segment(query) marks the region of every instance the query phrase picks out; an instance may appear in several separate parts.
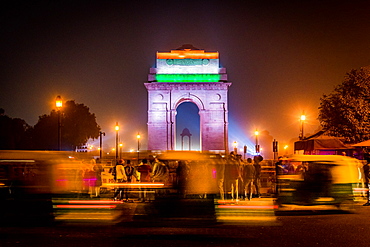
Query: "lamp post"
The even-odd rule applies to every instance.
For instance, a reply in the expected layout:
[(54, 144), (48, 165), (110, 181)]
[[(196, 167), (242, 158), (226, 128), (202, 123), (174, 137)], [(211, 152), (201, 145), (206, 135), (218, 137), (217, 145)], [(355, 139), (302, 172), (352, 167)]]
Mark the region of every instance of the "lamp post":
[(305, 112), (303, 112), (300, 118), (301, 124), (301, 129), (300, 138), (298, 139), (302, 140), (304, 137), (304, 123), (306, 119), (306, 117), (304, 113)]
[(256, 154), (259, 154), (260, 150), (259, 144), (258, 143), (258, 139), (259, 131), (257, 130), (255, 130), (255, 144), (256, 142), (255, 146), (255, 150)]
[(58, 115), (58, 149), (60, 152), (61, 148), (61, 108), (63, 107), (63, 103), (61, 98), (62, 97), (58, 95), (56, 98), (55, 104), (56, 104), (57, 111)]
[(234, 151), (235, 156), (237, 153), (237, 143), (235, 140), (233, 143)]
[(102, 160), (102, 144), (103, 144), (102, 140), (102, 136), (105, 136), (105, 132), (100, 131), (99, 133), (100, 135), (100, 146), (99, 150), (100, 152), (100, 160)]
[(120, 155), (119, 156), (121, 160), (122, 158), (122, 153), (123, 143), (121, 143), (119, 144), (120, 150)]
[(274, 161), (277, 159), (278, 155), (278, 140), (277, 142), (274, 138), (273, 143), (273, 149)]
[(138, 141), (137, 146), (138, 144), (137, 148), (138, 158), (138, 164), (139, 162), (139, 158), (140, 144), (140, 139), (141, 137), (139, 132), (138, 131), (137, 138), (137, 143)]
[(115, 148), (115, 158), (117, 164), (118, 156), (118, 132), (120, 128), (118, 124), (118, 122), (116, 122), (115, 130), (116, 132), (116, 141), (115, 145), (116, 143)]

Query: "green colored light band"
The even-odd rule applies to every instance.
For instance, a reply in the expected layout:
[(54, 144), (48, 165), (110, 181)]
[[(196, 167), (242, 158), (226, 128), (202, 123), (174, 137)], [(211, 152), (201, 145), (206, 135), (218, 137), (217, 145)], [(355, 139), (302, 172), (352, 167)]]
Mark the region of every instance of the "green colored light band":
[(220, 81), (220, 79), (221, 75), (219, 74), (156, 74), (156, 81), (159, 82), (216, 82)]

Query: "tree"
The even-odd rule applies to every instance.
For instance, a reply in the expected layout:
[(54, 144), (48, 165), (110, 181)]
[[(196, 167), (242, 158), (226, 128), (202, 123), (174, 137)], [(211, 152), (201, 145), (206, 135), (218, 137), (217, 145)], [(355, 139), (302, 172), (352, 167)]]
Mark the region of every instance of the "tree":
[(25, 149), (29, 146), (29, 142), (27, 134), (31, 127), (23, 119), (17, 118), (12, 118), (5, 115), (4, 109), (0, 108), (0, 150), (12, 150)]
[(366, 67), (358, 70), (352, 70), (346, 74), (345, 78), (342, 84), (338, 85), (331, 94), (322, 96), (319, 111), (319, 116), (318, 118), (324, 130), (331, 136), (343, 137), (347, 143), (356, 143), (370, 139), (370, 67)]
[[(74, 150), (78, 146), (84, 145), (90, 138), (94, 139), (99, 137), (100, 128), (96, 121), (95, 114), (89, 112), (89, 108), (82, 104), (77, 104), (72, 99), (71, 101), (67, 101), (61, 110), (61, 141), (63, 150)], [(52, 110), (50, 115), (41, 115), (38, 122), (34, 127), (33, 131), (34, 149), (53, 150), (57, 150), (58, 146), (58, 113), (56, 110)]]

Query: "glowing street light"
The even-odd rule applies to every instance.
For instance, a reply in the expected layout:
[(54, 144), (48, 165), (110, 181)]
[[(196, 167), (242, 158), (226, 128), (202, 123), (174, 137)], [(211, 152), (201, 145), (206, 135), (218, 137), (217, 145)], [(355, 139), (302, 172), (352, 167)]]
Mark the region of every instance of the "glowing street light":
[(58, 110), (61, 108), (62, 108), (63, 104), (61, 97), (62, 96), (57, 96), (56, 99), (56, 106)]
[(284, 146), (285, 154), (289, 153), (288, 152), (288, 145), (286, 145)]
[(61, 98), (62, 97), (58, 95), (56, 98), (55, 104), (57, 109), (58, 117), (58, 149), (60, 152), (61, 148), (61, 109), (63, 106), (63, 102)]
[(304, 137), (304, 123), (306, 119), (306, 117), (304, 113), (304, 111), (300, 118), (301, 124), (301, 129), (300, 138), (298, 139), (302, 140)]
[(115, 151), (116, 149), (115, 155), (115, 159), (117, 163), (118, 157), (118, 132), (120, 128), (118, 124), (118, 122), (116, 122), (115, 130), (116, 132), (116, 141), (115, 145), (116, 143), (115, 147), (116, 145)]

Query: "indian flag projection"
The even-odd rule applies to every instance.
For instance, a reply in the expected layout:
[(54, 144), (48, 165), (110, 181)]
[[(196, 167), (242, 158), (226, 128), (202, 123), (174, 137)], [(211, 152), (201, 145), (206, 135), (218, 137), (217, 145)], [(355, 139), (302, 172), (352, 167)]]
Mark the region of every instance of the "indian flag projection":
[[(219, 52), (208, 52), (196, 48), (191, 45), (185, 45), (175, 50), (170, 50), (170, 52), (156, 52), (156, 68), (151, 68), (148, 77), (148, 82), (144, 84), (148, 92), (148, 150), (182, 150), (182, 140), (188, 141), (191, 151), (191, 140), (199, 140), (200, 151), (216, 151), (227, 152), (228, 148), (228, 88), (232, 85), (227, 79), (226, 68), (219, 68)], [(178, 106), (186, 102), (194, 103), (199, 110), (200, 130), (196, 137), (193, 134), (190, 141), (190, 136), (183, 136), (181, 130), (177, 129), (177, 123), (179, 128), (183, 126), (176, 119)]]
[(227, 81), (226, 69), (219, 67), (219, 52), (208, 52), (191, 47), (194, 49), (188, 48), (176, 50), (172, 50), (169, 52), (157, 52), (156, 67), (151, 69), (148, 80), (154, 82), (196, 82), (214, 82)]

